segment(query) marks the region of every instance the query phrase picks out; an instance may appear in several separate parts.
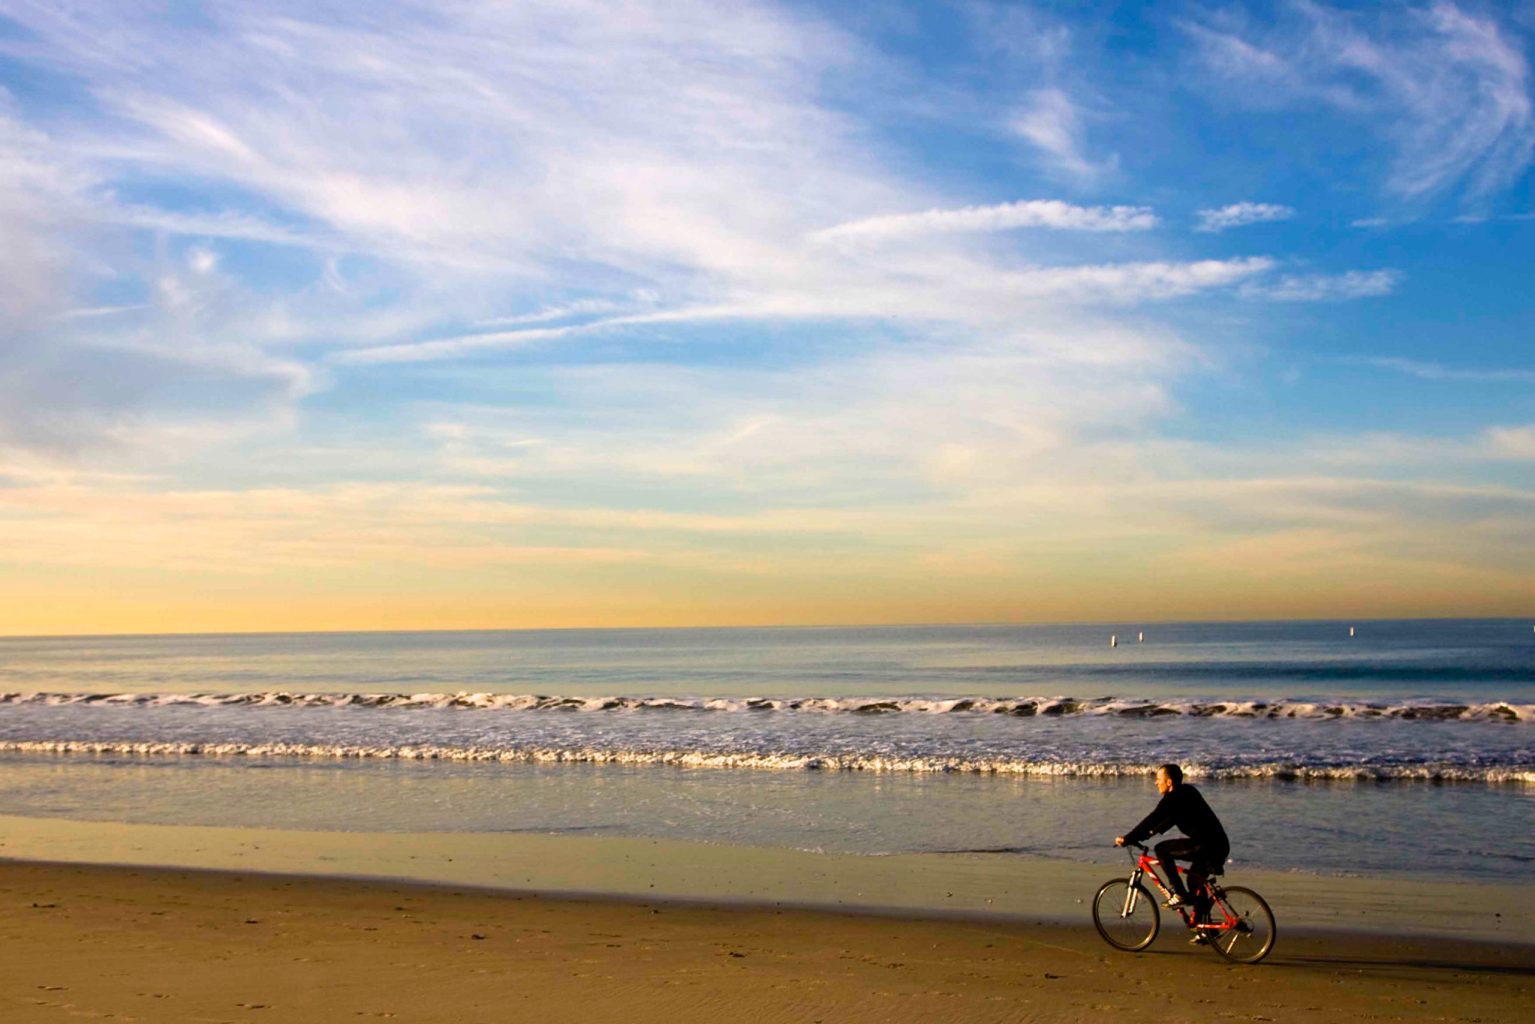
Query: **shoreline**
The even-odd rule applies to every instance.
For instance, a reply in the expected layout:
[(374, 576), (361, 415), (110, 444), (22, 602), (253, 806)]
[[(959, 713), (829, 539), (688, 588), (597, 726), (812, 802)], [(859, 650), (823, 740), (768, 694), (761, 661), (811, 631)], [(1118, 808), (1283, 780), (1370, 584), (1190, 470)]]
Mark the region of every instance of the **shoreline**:
[[(321, 832), (193, 826), (143, 825), (0, 816), (0, 864), (95, 865), (108, 868), (228, 872), (286, 879), (468, 888), (490, 895), (607, 901), (659, 901), (696, 907), (850, 913), (868, 916), (999, 923), (1042, 922), (1090, 926), (1090, 899), (1100, 884), (1128, 868), (1009, 853), (858, 855), (648, 839), (518, 833), (427, 833)], [(1535, 883), (1447, 881), (1419, 876), (1331, 876), (1232, 867), (1226, 883), (1258, 889), (1273, 906), (1282, 934), (1337, 933), (1432, 937), (1501, 942), (1535, 949)]]
[(1169, 1020), (1247, 1019), (1317, 1024), (1328, 1022), (1478, 1020), (1487, 1024), (1521, 1021), (1535, 996), (1535, 949), (1527, 945), (1351, 933), (1282, 931), (1274, 953), (1259, 966), (1234, 966), (1166, 931), (1144, 954), (1117, 953), (1089, 925), (851, 913), (789, 908), (690, 905), (662, 899), (621, 901), (476, 890), (461, 886), (194, 870), (7, 861), (0, 871), (0, 1016), (16, 1024), (110, 1016), (141, 1021), (316, 1021), (359, 1017), (459, 1024), (525, 1019), (555, 1022), (618, 1019), (645, 1024), (728, 1017), (746, 1006), (760, 1022), (873, 1022), (898, 1018), (938, 1022), (1074, 1021), (1107, 1013), (1156, 1015)]

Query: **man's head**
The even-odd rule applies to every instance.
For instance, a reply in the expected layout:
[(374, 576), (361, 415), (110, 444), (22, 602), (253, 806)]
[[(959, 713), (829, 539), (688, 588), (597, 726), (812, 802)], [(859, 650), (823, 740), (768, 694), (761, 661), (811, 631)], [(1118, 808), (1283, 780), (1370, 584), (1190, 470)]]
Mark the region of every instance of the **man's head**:
[(1182, 783), (1183, 775), (1181, 768), (1178, 764), (1169, 763), (1159, 767), (1156, 772), (1156, 786), (1159, 793), (1164, 795), (1170, 792)]

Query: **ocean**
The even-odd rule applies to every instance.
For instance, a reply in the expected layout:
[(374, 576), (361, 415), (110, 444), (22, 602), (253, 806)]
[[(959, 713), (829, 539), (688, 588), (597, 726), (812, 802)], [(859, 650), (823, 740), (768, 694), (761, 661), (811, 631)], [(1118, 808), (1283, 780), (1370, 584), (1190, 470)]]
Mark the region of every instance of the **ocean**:
[(1535, 860), (1535, 630), (1524, 620), (1421, 621), (260, 634), (0, 639), (0, 814), (124, 822), (357, 831), (561, 833), (634, 836), (864, 854), (991, 851), (1118, 863), (1110, 844), (1153, 805), (1152, 768), (1179, 761), (1228, 825), (1235, 864), (1324, 873), (1389, 872), (1522, 881)]

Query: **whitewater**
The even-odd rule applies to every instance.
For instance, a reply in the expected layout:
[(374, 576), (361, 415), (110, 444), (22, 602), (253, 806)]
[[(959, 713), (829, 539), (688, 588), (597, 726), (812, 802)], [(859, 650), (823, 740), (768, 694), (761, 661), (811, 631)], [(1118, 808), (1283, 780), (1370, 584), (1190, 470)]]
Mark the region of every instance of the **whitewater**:
[(344, 694), (260, 692), (240, 693), (0, 694), (0, 752), (32, 754), (125, 754), (659, 765), (704, 768), (937, 772), (1094, 777), (1143, 776), (1161, 762), (1176, 758), (1195, 778), (1359, 779), (1535, 785), (1535, 706), (1509, 703), (1143, 700), (1107, 697), (781, 698), (570, 697), (520, 694)]

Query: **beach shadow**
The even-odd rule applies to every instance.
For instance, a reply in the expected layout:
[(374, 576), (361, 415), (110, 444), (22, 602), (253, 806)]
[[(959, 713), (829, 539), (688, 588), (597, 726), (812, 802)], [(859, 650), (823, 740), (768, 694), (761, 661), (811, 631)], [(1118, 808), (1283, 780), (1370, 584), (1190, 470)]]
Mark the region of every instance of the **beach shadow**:
[(1505, 964), (1474, 960), (1424, 957), (1351, 957), (1301, 954), (1281, 955), (1282, 951), (1277, 951), (1272, 961), (1275, 965), (1336, 970), (1346, 969), (1369, 974), (1387, 974), (1397, 971), (1436, 971), (1518, 977), (1535, 977), (1535, 962)]
[[(1416, 955), (1382, 950), (1370, 955), (1339, 955), (1315, 950), (1316, 946), (1306, 939), (1296, 942), (1288, 950), (1282, 938), (1273, 953), (1262, 963), (1249, 968), (1237, 965), (1233, 968), (1260, 970), (1274, 968), (1286, 968), (1304, 971), (1346, 972), (1366, 976), (1385, 977), (1429, 973), (1482, 975), (1518, 978), (1535, 978), (1535, 946), (1513, 943), (1506, 947), (1481, 949), (1467, 948), (1439, 951), (1442, 955)], [(1210, 950), (1193, 947), (1168, 947), (1147, 949), (1139, 956), (1179, 958), (1187, 956), (1196, 959), (1210, 956)]]

